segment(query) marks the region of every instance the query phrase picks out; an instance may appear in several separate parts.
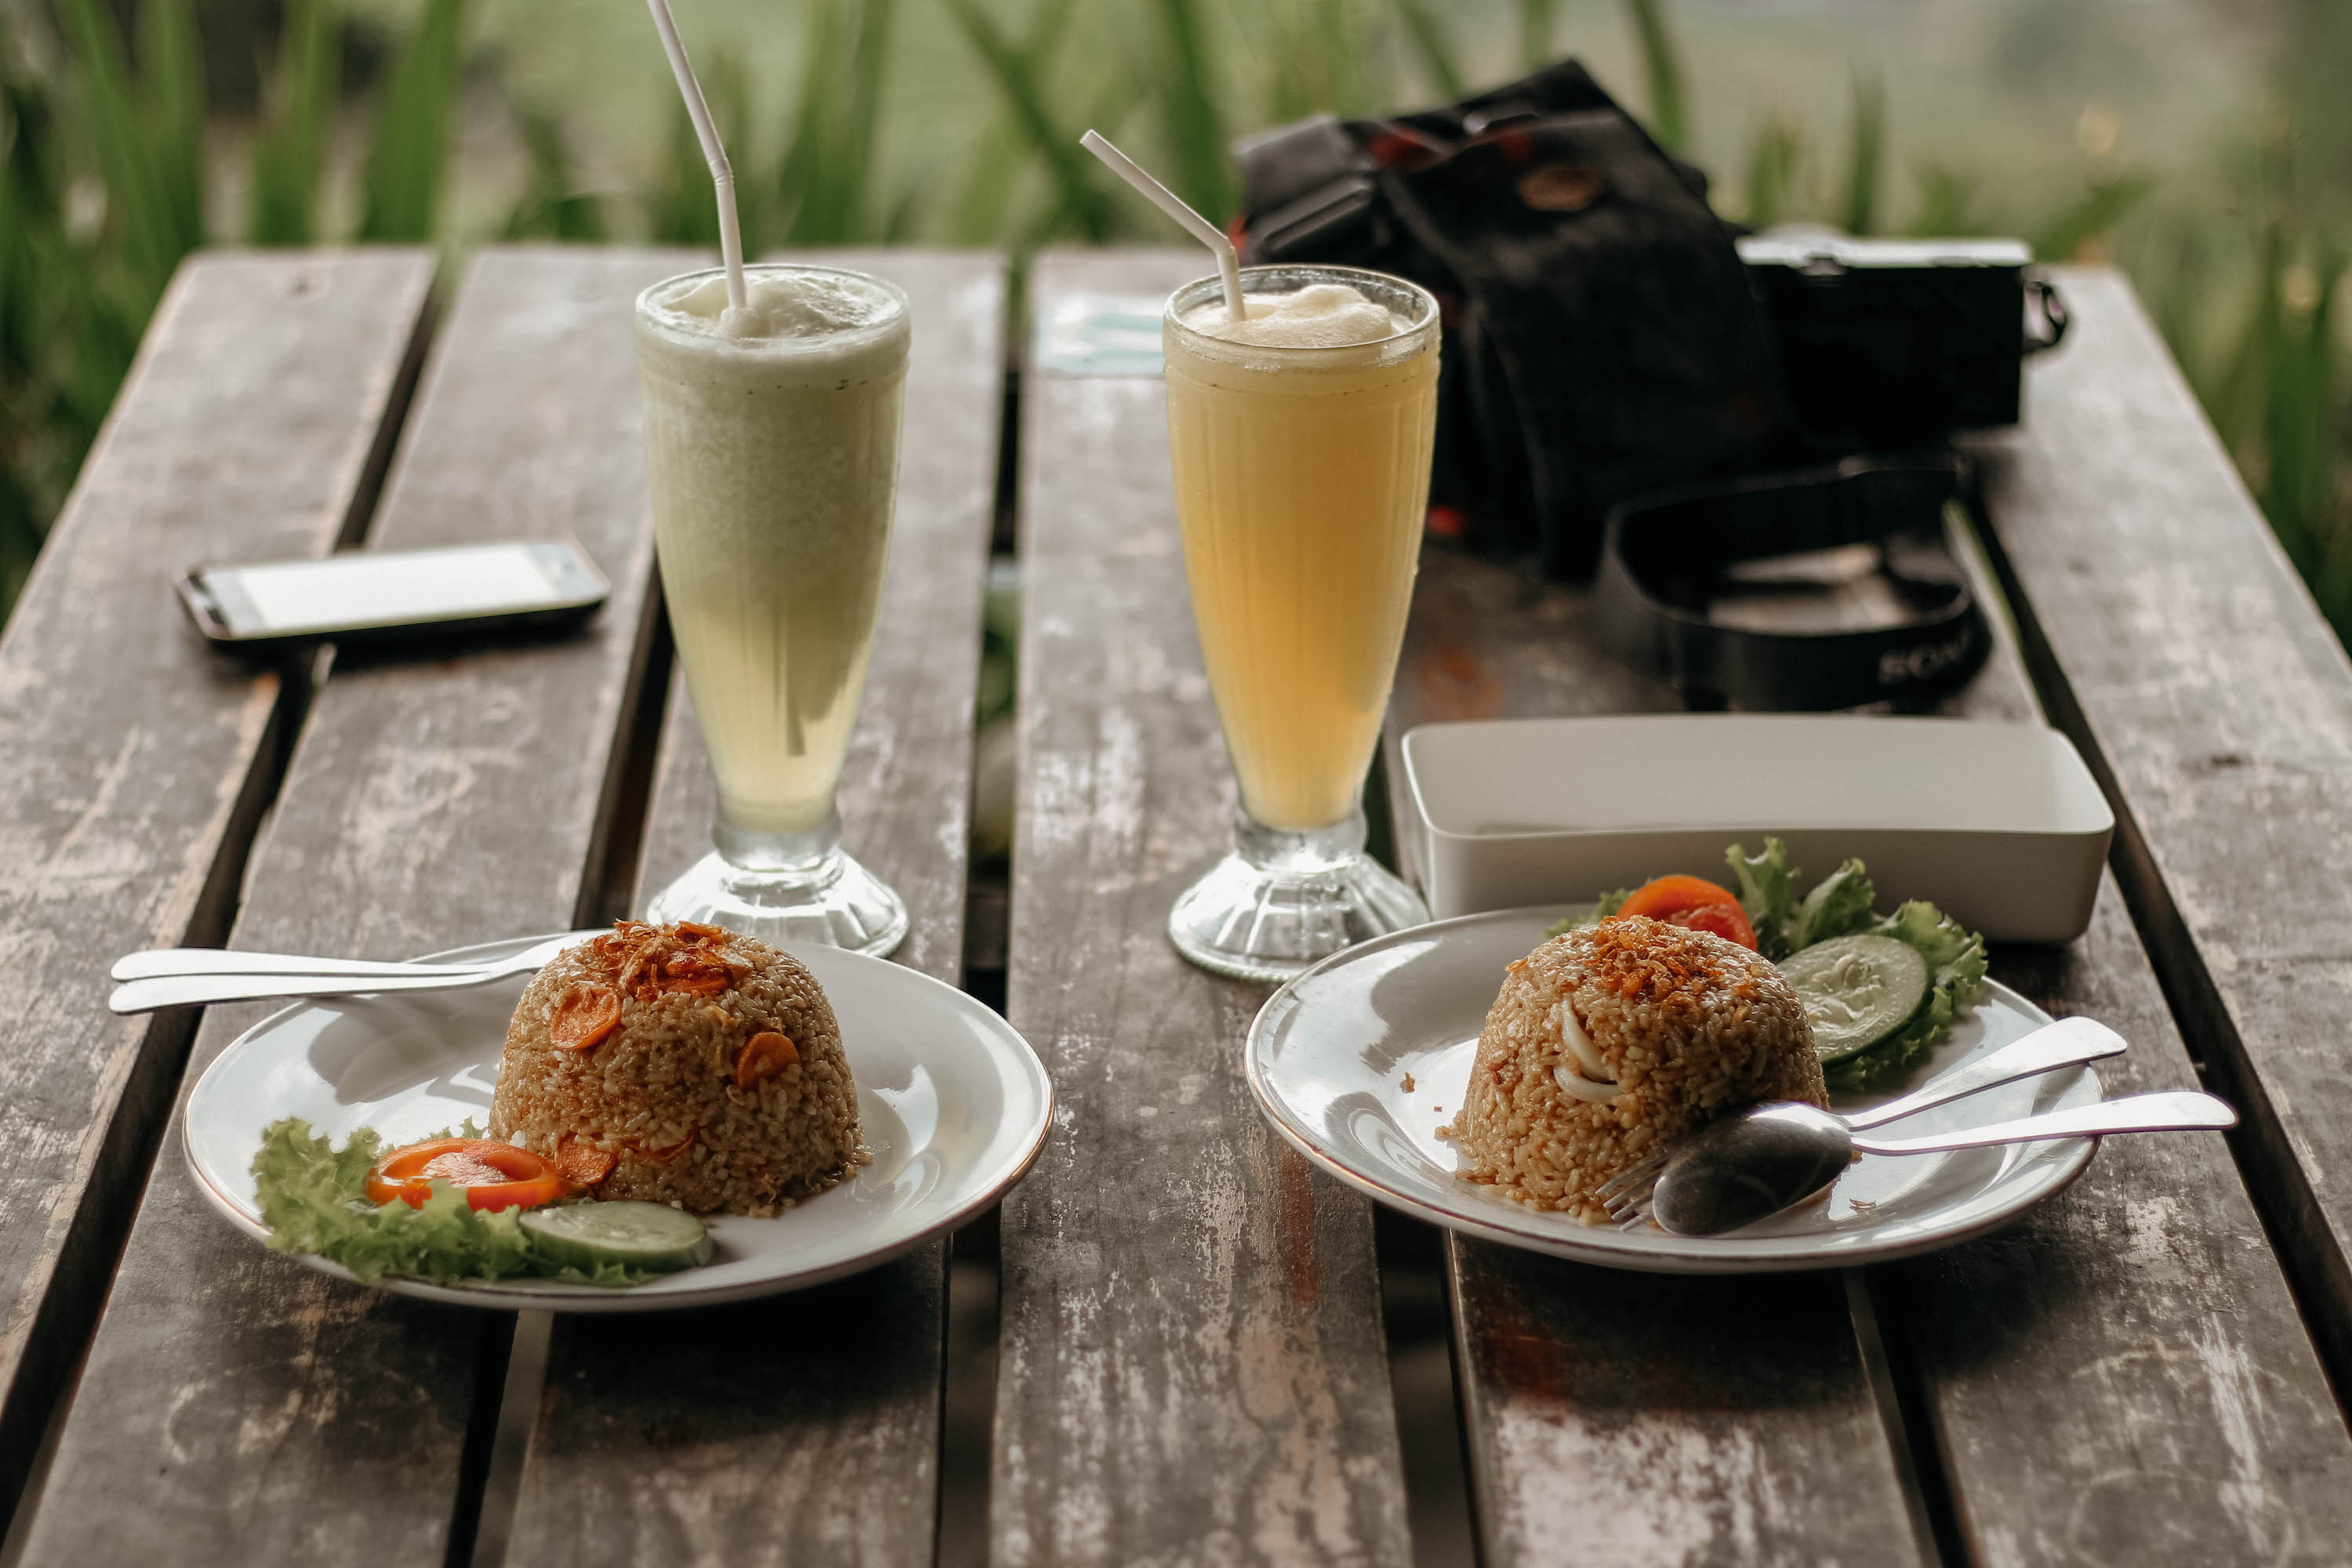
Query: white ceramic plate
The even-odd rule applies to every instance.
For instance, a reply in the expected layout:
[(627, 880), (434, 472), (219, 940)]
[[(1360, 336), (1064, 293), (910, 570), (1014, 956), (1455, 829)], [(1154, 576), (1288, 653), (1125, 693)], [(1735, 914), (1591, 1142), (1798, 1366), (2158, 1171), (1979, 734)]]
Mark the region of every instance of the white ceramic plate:
[[(1596, 1264), (1659, 1272), (1737, 1273), (1845, 1266), (1923, 1253), (1995, 1227), (2067, 1185), (2088, 1164), (2096, 1141), (2081, 1139), (1930, 1155), (1863, 1158), (1840, 1179), (1828, 1196), (1724, 1237), (1685, 1239), (1648, 1227), (1626, 1233), (1525, 1207), (1456, 1175), (1459, 1156), (1435, 1131), (1459, 1110), (1483, 1022), (1509, 963), (1528, 954), (1549, 926), (1579, 906), (1556, 906), (1469, 915), (1401, 932), (1351, 948), (1291, 981), (1269, 1000), (1253, 1025), (1247, 1048), (1248, 1080), (1274, 1125), (1310, 1160), (1384, 1203), (1465, 1234)], [(2100, 1081), (2086, 1066), (2010, 1084), (1886, 1125), (1885, 1136), (1920, 1136), (2101, 1100)], [(1847, 1111), (1882, 1101), (2051, 1021), (2047, 1013), (1997, 984), (1907, 1080), (1872, 1096), (1833, 1098), (1832, 1109)]]
[[(827, 991), (858, 1089), (863, 1131), (875, 1160), (854, 1178), (769, 1220), (721, 1215), (709, 1221), (717, 1256), (713, 1263), (621, 1290), (538, 1279), (449, 1286), (386, 1277), (382, 1289), (428, 1300), (513, 1310), (633, 1311), (709, 1305), (800, 1289), (875, 1266), (962, 1223), (989, 1206), (1025, 1172), (1041, 1149), (1051, 1121), (1051, 1084), (1034, 1051), (998, 1016), (961, 991), (898, 964), (828, 948), (792, 948)], [(307, 1001), (268, 1017), (228, 1047), (205, 1071), (191, 1096), (184, 1126), (186, 1157), (203, 1192), (241, 1230), (264, 1236), (249, 1167), (266, 1124), (297, 1115), (340, 1143), (357, 1127), (373, 1126), (393, 1146), (473, 1119), (486, 1124), (507, 1023), (529, 975), (470, 989)], [(448, 959), (498, 957), (547, 939), (536, 936), (429, 956)], [(298, 1254), (303, 1262), (343, 1279), (349, 1272), (320, 1257)]]

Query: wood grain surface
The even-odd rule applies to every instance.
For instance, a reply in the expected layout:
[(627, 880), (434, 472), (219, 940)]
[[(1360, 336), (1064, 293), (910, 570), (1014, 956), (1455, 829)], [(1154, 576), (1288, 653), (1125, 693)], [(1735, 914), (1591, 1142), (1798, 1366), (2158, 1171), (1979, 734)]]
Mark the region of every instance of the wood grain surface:
[[(606, 815), (611, 751), (634, 700), (651, 551), (642, 473), (629, 304), (639, 288), (695, 260), (674, 252), (541, 248), (484, 252), (470, 268), (432, 356), (370, 541), (382, 549), (514, 537), (576, 537), (614, 584), (613, 601), (576, 634), (339, 662), (314, 705), (272, 816), (256, 847), (234, 945), (387, 957), (568, 926), (594, 894), (583, 886)], [(499, 1386), (507, 1317), (404, 1300), (333, 1281), (236, 1233), (200, 1200), (173, 1145), (155, 1165), (25, 1546), (26, 1563), (436, 1562), (473, 1527), (459, 1464), (479, 1390)], [(268, 1005), (212, 1009), (199, 1032), (191, 1066), (197, 1071)]]
[[(1195, 641), (1176, 541), (1160, 383), (1155, 378), (1083, 378), (1034, 374), (1023, 388), (1022, 757), (1008, 975), (1009, 1016), (1043, 1053), (1056, 1087), (1056, 1129), (1036, 1168), (1003, 1204), (1002, 1332), (990, 1531), (997, 1563), (1402, 1564), (1410, 1559), (1369, 1213), (1364, 1200), (1318, 1175), (1280, 1143), (1251, 1100), (1240, 1067), (1244, 1030), (1267, 989), (1211, 975), (1179, 958), (1164, 931), (1172, 900), (1227, 847), (1234, 793)], [(1202, 268), (1184, 252), (1045, 255), (1031, 272), (1033, 310), (1072, 289), (1160, 295)]]
[[(1976, 1562), (2317, 1562), (2347, 1538), (2345, 1428), (2226, 1147), (2215, 1135), (2110, 1140), (2081, 1184), (2003, 1232), (1920, 1261), (1868, 1271), (1873, 1316), (1895, 1363), (1877, 1373), (1882, 1414), (1908, 1402), (1921, 1426), (1891, 1435), (1928, 1472), (1930, 1523)], [(1840, 1419), (1861, 1419), (1850, 1381), (1844, 1401), (1790, 1426), (1778, 1363), (1727, 1359), (1706, 1339), (1699, 1283), (1633, 1280), (1459, 1242), (1454, 1246), (1463, 1385), (1486, 1554), (1494, 1562), (1883, 1561), (1900, 1552), (1883, 1485), (1865, 1489), (1880, 1521), (1839, 1513), (1841, 1492), (1856, 1479), (1851, 1459), (1809, 1482), (1810, 1444)], [(1391, 739), (1424, 719), (1662, 709), (1675, 699), (1598, 654), (1582, 628), (1582, 595), (1449, 553), (1429, 554), (1391, 716)], [(2100, 1068), (2114, 1092), (2193, 1086), (2196, 1075), (2110, 878), (2091, 933), (2068, 948), (2001, 950), (1994, 973), (2054, 1012), (2096, 1015), (2135, 1042), (2129, 1058)], [(1659, 1395), (1649, 1418), (1689, 1422), (1680, 1451), (1708, 1459), (1682, 1476), (1639, 1470), (1662, 1494), (1618, 1521), (1605, 1551), (1556, 1529), (1563, 1471), (1622, 1455), (1597, 1439), (1583, 1382), (1635, 1357)], [(2040, 713), (2032, 682), (2005, 626), (1994, 659), (1951, 710), (1976, 719), (2031, 720)], [(1806, 1352), (1821, 1397), (1864, 1369), (1818, 1345)], [(1623, 1314), (1612, 1342), (1588, 1299), (1632, 1290), (1645, 1310)], [(1825, 1281), (1810, 1320), (1833, 1322), (1829, 1338), (1853, 1341), (1844, 1304)], [(1704, 1364), (1716, 1402), (1692, 1411), (1677, 1393)], [(1727, 1499), (1771, 1499), (1739, 1513)], [(1684, 1321), (1684, 1335), (1659, 1334), (1659, 1321)]]
[[(1997, 1568), (2058, 1563), (2330, 1563), (2352, 1537), (2352, 1440), (2228, 1146), (2217, 1133), (2110, 1138), (2076, 1185), (1997, 1234), (1925, 1258), (1870, 1270), (1884, 1328), (1914, 1379), (1926, 1431), (1914, 1436), (1941, 1470), (1952, 1530), (1973, 1562)], [(2097, 1016), (2133, 1042), (2128, 1054), (2096, 1065), (2107, 1095), (2197, 1087), (2197, 1072), (2112, 875), (2105, 876), (2088, 932), (2066, 946), (1997, 948), (1992, 974), (2054, 1014)], [(2000, 641), (1993, 662), (1951, 708), (1972, 718), (2039, 719), (2042, 711), (2011, 627), (2023, 603), (1994, 617)], [(2007, 604), (1999, 583), (1979, 579), (1979, 591)], [(2043, 397), (2028, 417), (2054, 416)]]
[[(931, 1563), (936, 1544), (946, 1245), (938, 1242), (877, 1270), (792, 1297), (666, 1317), (656, 1335), (631, 1318), (561, 1321), (540, 1405), (508, 1555), (512, 1563), (719, 1565)], [(809, 258), (884, 275), (908, 291), (916, 322), (898, 503), (872, 661), (840, 797), (846, 847), (907, 899), (912, 925), (897, 958), (952, 984), (960, 976), (980, 616), (994, 499), (1003, 367), (1004, 262), (992, 255), (890, 251), (812, 254)], [(681, 680), (673, 684), (640, 879), (640, 900), (707, 851), (714, 786)]]
[(2026, 426), (1979, 445), (2000, 549), (2032, 608), (2028, 649), (2063, 677), (2053, 713), (2089, 751), (2126, 817), (2118, 860), (2136, 917), (2156, 949), (2176, 1013), (2185, 1018), (2192, 1048), (2249, 1118), (2238, 1139), (2344, 1388), (2352, 1367), (2352, 1079), (2342, 1070), (2345, 997), (2352, 989), (2352, 888), (2338, 872), (2352, 847), (2352, 668), (2255, 507), (2126, 281), (2108, 270), (2074, 269), (2061, 279), (2079, 320), (2063, 348), (2032, 365)]
[(1828, 1273), (1710, 1279), (1624, 1273), (1451, 1237), (1460, 1383), (1483, 1563), (1498, 1565), (1574, 1564), (1578, 1568), (1772, 1564), (1889, 1565), (1922, 1562), (1900, 1476), (1837, 1276)]
[[(1483, 1562), (1499, 1568), (1772, 1563), (1897, 1563), (1921, 1561), (1904, 1479), (1905, 1457), (1890, 1440), (1843, 1287), (1833, 1274), (1706, 1280), (1619, 1272), (1450, 1236), (1457, 1372)], [(1441, 721), (1679, 710), (1675, 693), (1601, 655), (1587, 629), (1589, 595), (1437, 546), (1425, 552), (1386, 732), (1391, 780), (1403, 779), (1395, 744), (1412, 725)], [(1412, 842), (1402, 787), (1391, 789), (1402, 846)]]
[(186, 1013), (121, 1019), (104, 1011), (110, 959), (137, 947), (221, 939), (234, 903), (237, 874), (301, 698), (302, 673), (281, 689), (279, 667), (211, 653), (172, 601), (172, 575), (197, 562), (319, 555), (334, 543), (378, 472), (415, 365), (433, 260), (417, 249), (310, 255), (199, 254), (179, 270), (0, 644), (0, 953), (21, 987), (0, 1034), (0, 1500), (13, 1503), (33, 1448), (89, 1330), (163, 1121), (193, 1019)]

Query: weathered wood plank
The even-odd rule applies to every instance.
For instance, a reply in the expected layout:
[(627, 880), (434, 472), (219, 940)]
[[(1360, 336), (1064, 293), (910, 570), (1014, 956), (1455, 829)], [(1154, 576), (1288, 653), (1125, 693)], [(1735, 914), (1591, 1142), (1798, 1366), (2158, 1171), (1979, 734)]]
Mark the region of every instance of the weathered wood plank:
[(2352, 819), (2352, 668), (2270, 532), (2125, 281), (2111, 272), (2079, 268), (2063, 279), (2082, 322), (2063, 351), (2034, 364), (2026, 426), (1981, 444), (1990, 504), (2004, 556), (2032, 607), (2028, 650), (2063, 673), (2054, 711), (2094, 756), (2126, 818), (2118, 860), (2137, 920), (2157, 949), (2168, 994), (2200, 1058), (2249, 1117), (2238, 1137), (2268, 1215), (2294, 1268), (2341, 1384), (2352, 1364), (2352, 1089), (2338, 1063), (2345, 994), (2352, 987), (2352, 891), (2338, 875)]
[[(1625, 1274), (1449, 1236), (1457, 1373), (1484, 1562), (1500, 1568), (1552, 1563), (1619, 1565), (1917, 1561), (1912, 1515), (1841, 1284), (1830, 1274), (1727, 1281)], [(1586, 627), (1590, 595), (1444, 548), (1425, 550), (1385, 739), (1391, 779), (1402, 780), (1396, 743), (1412, 725), (1437, 721), (1678, 710), (1676, 694), (1600, 654)], [(1402, 788), (1391, 791), (1401, 846), (1412, 845)]]
[(1455, 1300), (1457, 1362), (1484, 1563), (1502, 1567), (1550, 1563), (1607, 1568), (1657, 1564), (1893, 1564), (1920, 1561), (1905, 1499), (1837, 1275), (1817, 1274), (1701, 1279), (1623, 1273), (1449, 1237)]
[[(2352, 1446), (2309, 1337), (2227, 1149), (2218, 1135), (2108, 1139), (2077, 1185), (2000, 1232), (1926, 1258), (1872, 1271), (1887, 1337), (1912, 1363), (1960, 1534), (1974, 1562), (1999, 1568), (2063, 1562), (2315, 1563), (2337, 1561), (2352, 1533)], [(2112, 878), (2106, 880), (2090, 932), (2064, 949), (2001, 949), (1993, 973), (2054, 1013), (2096, 1016), (2133, 1041), (2130, 1053), (2097, 1066), (2110, 1094), (2194, 1086), (2195, 1074)]]
[[(1908, 1363), (1958, 1536), (1976, 1563), (2021, 1565), (2084, 1558), (2103, 1562), (2322, 1562), (2352, 1534), (2352, 1449), (2307, 1333), (2227, 1148), (2217, 1136), (2111, 1139), (2081, 1183), (1993, 1237), (1871, 1274), (1887, 1333)], [(2063, 948), (2010, 946), (1994, 952), (1994, 973), (2055, 1014), (2096, 1016), (2134, 1042), (2127, 1057), (2098, 1064), (2110, 1095), (2194, 1085), (2197, 1074), (2112, 877), (2106, 878), (2086, 936)], [(1969, 717), (2041, 718), (2041, 710), (2004, 616), (1994, 663), (1953, 706)]]
[[(943, 1242), (867, 1274), (784, 1300), (672, 1317), (656, 1338), (627, 1318), (562, 1322), (522, 1481), (509, 1560), (517, 1563), (698, 1564), (929, 1563), (934, 1558), (945, 1298)], [(971, 746), (982, 599), (993, 506), (1003, 362), (1004, 263), (994, 256), (890, 250), (812, 256), (891, 278), (909, 293), (916, 328), (898, 504), (873, 659), (841, 791), (847, 847), (906, 898), (912, 924), (898, 959), (952, 984), (960, 978)], [(701, 739), (680, 681), (674, 682), (642, 867), (642, 889), (657, 888), (707, 851), (713, 786)]]
[[(1172, 900), (1226, 846), (1234, 795), (1184, 594), (1166, 457), (1162, 390), (1158, 381), (1039, 375), (1027, 377), (1023, 395), (1023, 759), (1008, 981), (1009, 1016), (1044, 1053), (1057, 1092), (1057, 1128), (1037, 1167), (1002, 1209), (1003, 1303), (990, 1544), (995, 1563), (1404, 1563), (1409, 1555), (1368, 1206), (1284, 1150), (1253, 1104), (1240, 1071), (1240, 1041), (1265, 988), (1223, 980), (1186, 964), (1164, 934)], [(1042, 257), (1031, 274), (1034, 300), (1065, 291), (1160, 292), (1201, 270), (1190, 254), (1116, 252)]]
[[(2327, 1561), (2352, 1532), (2352, 1447), (2313, 1346), (2236, 1168), (2221, 1139), (2200, 1135), (2110, 1140), (2077, 1187), (1999, 1235), (1879, 1275), (1878, 1288), (1915, 1358), (1964, 1538), (1979, 1561)], [(2059, 716), (2104, 752), (2122, 815), (2133, 812), (2133, 783), (2116, 772), (2110, 731), (2146, 766), (2141, 799), (2214, 887), (2223, 844), (2242, 884), (2318, 884), (2325, 853), (2271, 836), (2246, 795), (2189, 799), (2175, 763), (2202, 742), (2184, 737), (2190, 722), (2265, 706), (2279, 676), (2299, 667), (2214, 637), (2212, 616), (2248, 618), (2250, 584), (2269, 584), (2275, 619), (2261, 635), (2285, 643), (2327, 639), (2300, 668), (2305, 696), (2331, 674), (2338, 717), (2352, 717), (2341, 654), (2292, 579), (2126, 286), (2109, 274), (2078, 273), (2066, 281), (2076, 325), (2066, 349), (2036, 366), (2026, 426), (1972, 443), (1986, 470), (1990, 518), (2024, 595), (2016, 605)], [(2188, 1086), (2196, 1073), (2158, 978), (2178, 987), (2194, 953), (2159, 941), (2153, 966), (2109, 878), (2090, 933), (2068, 949), (2000, 951), (1994, 973), (2055, 1013), (2099, 1016), (2135, 1042), (2128, 1057), (2099, 1067), (2111, 1092)], [(2083, 729), (2084, 676), (2114, 708), (2107, 728)], [(2207, 621), (2177, 621), (2164, 605), (2182, 594), (2201, 600)], [(2332, 1126), (2326, 1103), (2297, 1100), (2320, 1129)], [(2288, 951), (2305, 953), (2330, 939), (2303, 931)], [(2204, 684), (2183, 689), (2182, 663), (2201, 668)]]
[[(2286, 1289), (2224, 1148), (2217, 1138), (2113, 1140), (2078, 1186), (1999, 1236), (1871, 1276), (1884, 1329), (1932, 1430), (1909, 1436), (1938, 1462), (1937, 1479), (1968, 1549), (1984, 1562), (2270, 1560), (2343, 1537), (2345, 1436)], [(1596, 1449), (1582, 1426), (1548, 1426), (1516, 1406), (1559, 1410), (1558, 1386), (1580, 1391), (1580, 1363), (1612, 1356), (1561, 1281), (1508, 1289), (1512, 1277), (1542, 1271), (1539, 1260), (1486, 1257), (1492, 1248), (1455, 1246), (1465, 1395), (1490, 1558), (1544, 1562), (1580, 1550), (1572, 1538), (1539, 1527), (1559, 1490), (1560, 1462)], [(1636, 682), (1593, 651), (1579, 633), (1575, 591), (1536, 588), (1477, 562), (1432, 555), (1391, 730), (1427, 718), (1667, 706), (1672, 696)], [(2101, 1068), (2119, 1090), (2185, 1086), (2195, 1079), (2148, 963), (2110, 884), (2092, 933), (2064, 951), (2004, 950), (1995, 972), (2056, 1012), (2095, 1014), (2135, 1040), (2130, 1058)], [(1734, 1468), (1760, 1450), (1719, 1412), (1697, 1507), (1679, 1479), (1617, 1561), (1681, 1562), (1689, 1553), (1675, 1520), (1729, 1557), (1775, 1556), (1773, 1550), (1727, 1543), (1737, 1520), (1717, 1502), (1725, 1472), (1754, 1493), (1753, 1472)], [(1952, 709), (1971, 717), (2017, 720), (2039, 715), (2031, 683), (2005, 631), (1993, 662)], [(1747, 1416), (1781, 1433), (1767, 1367)], [(1775, 1477), (1764, 1490), (1785, 1518), (1799, 1493)], [(1789, 1539), (1786, 1556), (1830, 1555), (1834, 1545)], [(1803, 1423), (1785, 1453), (1801, 1458), (1822, 1422)], [(1561, 1363), (1531, 1361), (1529, 1344), (1560, 1347)], [(1843, 1326), (1844, 1306), (1831, 1290), (1817, 1304)], [(1670, 1361), (1649, 1370), (1660, 1388), (1675, 1385)], [(1648, 1323), (1624, 1328), (1659, 1353)], [(1724, 1363), (1709, 1362), (1710, 1388), (1723, 1388)]]
[[(256, 847), (236, 945), (393, 957), (452, 944), (564, 928), (594, 896), (584, 885), (605, 813), (610, 752), (634, 700), (651, 547), (642, 475), (629, 305), (638, 288), (692, 261), (682, 253), (547, 248), (487, 252), (474, 262), (434, 355), (371, 540), (387, 549), (498, 537), (575, 536), (614, 583), (613, 602), (578, 635), (410, 658), (342, 658), (317, 700), (272, 818)], [(255, 1247), (206, 1210), (174, 1152), (155, 1166), (26, 1545), (26, 1562), (436, 1562), (473, 1523), (461, 1505), (459, 1458), (484, 1373), (496, 1392), (507, 1319), (350, 1288)], [(264, 1007), (212, 1010), (199, 1033), (191, 1066), (199, 1069)]]
[(176, 276), (0, 644), (0, 952), (21, 988), (0, 1033), (0, 1508), (13, 1504), (28, 1459), (103, 1297), (108, 1271), (170, 1102), (189, 1016), (121, 1019), (104, 1012), (109, 959), (136, 946), (220, 939), (245, 851), (277, 768), (280, 726), (299, 710), (276, 669), (211, 654), (171, 602), (171, 574), (197, 561), (302, 556), (331, 547), (379, 471), (414, 366), (434, 263), (418, 249), (329, 254), (198, 254)]

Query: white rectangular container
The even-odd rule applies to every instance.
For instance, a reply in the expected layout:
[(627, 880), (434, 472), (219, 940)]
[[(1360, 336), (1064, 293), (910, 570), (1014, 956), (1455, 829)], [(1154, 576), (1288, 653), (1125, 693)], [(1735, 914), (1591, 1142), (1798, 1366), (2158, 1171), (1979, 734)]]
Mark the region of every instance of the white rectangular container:
[(2044, 726), (1902, 717), (1679, 714), (1424, 724), (1403, 738), (1404, 787), (1420, 827), (1423, 887), (1435, 917), (1588, 898), (1677, 871), (1728, 883), (1725, 849), (1735, 841), (1758, 853), (1767, 834), (1784, 839), (1805, 888), (1851, 856), (1865, 860), (1883, 911), (1907, 899), (1926, 899), (1992, 941), (2068, 942), (2087, 928), (2114, 822), (2106, 801), (2068, 739)]

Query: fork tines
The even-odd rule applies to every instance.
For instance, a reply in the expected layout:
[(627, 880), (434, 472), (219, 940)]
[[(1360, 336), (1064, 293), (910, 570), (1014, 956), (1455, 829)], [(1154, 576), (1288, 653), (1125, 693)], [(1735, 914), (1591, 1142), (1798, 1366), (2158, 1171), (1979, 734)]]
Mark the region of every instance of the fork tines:
[(1655, 1183), (1666, 1161), (1664, 1152), (1654, 1150), (1598, 1188), (1595, 1194), (1611, 1218), (1618, 1222), (1620, 1229), (1631, 1229), (1646, 1221)]

